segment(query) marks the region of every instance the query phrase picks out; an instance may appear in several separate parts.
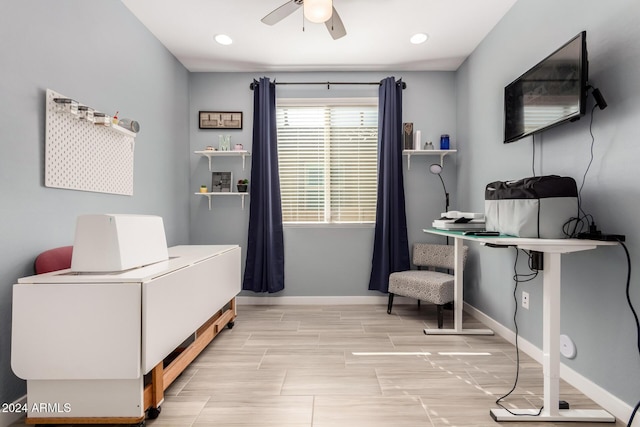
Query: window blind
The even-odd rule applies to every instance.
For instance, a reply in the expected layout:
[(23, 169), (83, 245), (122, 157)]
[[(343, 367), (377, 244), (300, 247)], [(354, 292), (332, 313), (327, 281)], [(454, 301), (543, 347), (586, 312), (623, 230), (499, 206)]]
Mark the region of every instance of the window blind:
[(290, 223), (367, 223), (375, 221), (377, 185), (377, 100), (326, 100), (319, 101), (299, 100), (277, 103), (278, 152), (283, 221)]

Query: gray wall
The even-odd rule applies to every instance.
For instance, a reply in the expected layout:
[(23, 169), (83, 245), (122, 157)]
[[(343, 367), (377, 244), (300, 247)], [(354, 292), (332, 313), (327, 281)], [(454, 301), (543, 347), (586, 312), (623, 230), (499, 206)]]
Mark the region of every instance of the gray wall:
[[(188, 72), (137, 20), (119, 1), (58, 0), (53, 4), (32, 0), (3, 0), (0, 18), (0, 259), (0, 402), (12, 402), (26, 393), (25, 383), (13, 375), (10, 365), (11, 310), (12, 286), (17, 278), (33, 274), (33, 259), (39, 252), (55, 247), (72, 244), (76, 216), (85, 213), (136, 213), (161, 215), (164, 219), (168, 240), (171, 245), (188, 243), (188, 201), (189, 197), (188, 144)], [(111, 114), (118, 110), (124, 115), (140, 121), (141, 130), (136, 139), (134, 183), (134, 196), (124, 196), (48, 188), (44, 187), (45, 93), (47, 87)]]
[[(484, 203), (484, 186), (491, 181), (522, 178), (532, 175), (532, 137), (507, 145), (502, 144), (503, 87), (581, 31), (587, 30), (591, 85), (600, 88), (609, 105), (604, 111), (596, 109), (593, 120), (594, 158), (582, 192), (583, 208), (594, 216), (598, 227), (607, 233), (625, 234), (633, 261), (639, 253), (640, 224), (637, 220), (640, 147), (637, 142), (637, 127), (640, 120), (640, 81), (636, 75), (640, 66), (640, 2), (627, 0), (598, 1), (568, 0), (560, 2), (552, 0), (519, 0), (457, 72), (457, 129), (461, 152), (458, 156), (458, 202), (465, 210), (482, 211)], [(562, 313), (561, 332), (570, 336), (577, 344), (577, 357), (564, 363), (631, 405), (637, 403), (640, 378), (634, 321), (625, 299), (626, 261), (622, 247), (611, 247), (562, 256)], [(474, 247), (471, 258), (469, 280), (465, 285), (465, 300), (501, 323), (513, 329), (513, 249), (492, 250)], [(591, 139), (589, 132), (589, 115), (576, 122), (565, 124), (536, 136), (536, 175), (556, 174), (574, 177), (579, 186), (588, 164)], [(531, 294), (530, 310), (520, 310), (518, 317), (520, 332), (524, 338), (541, 347), (542, 301), (540, 278), (519, 287)], [(634, 274), (631, 285), (633, 303), (639, 308), (638, 279)], [(588, 111), (594, 103), (589, 97)], [(519, 271), (527, 271), (523, 263)]]
[[(289, 296), (350, 296), (383, 295), (368, 289), (374, 234), (373, 226), (342, 226), (285, 226), (284, 234), (285, 254), (285, 289), (276, 295)], [(246, 73), (192, 73), (190, 83), (191, 151), (202, 150), (208, 145), (217, 147), (219, 134), (231, 134), (232, 143), (242, 143), (246, 149), (251, 150), (252, 136), (253, 92), (249, 90), (249, 83), (263, 75)], [(456, 145), (454, 72), (395, 72), (379, 73), (345, 72), (341, 73), (284, 73), (266, 74), (270, 79), (283, 82), (320, 81), (355, 82), (376, 82), (388, 76), (402, 78), (408, 85), (403, 94), (404, 121), (414, 122), (414, 129), (422, 131), (423, 141), (432, 140), (437, 146), (440, 133), (450, 133), (454, 149)], [(191, 244), (213, 244), (236, 243), (246, 246), (250, 196), (245, 211), (241, 210), (239, 198), (214, 198), (212, 210), (208, 210), (206, 198), (193, 196), (191, 202)], [(428, 166), (439, 159), (438, 157), (412, 157), (410, 171), (404, 158), (405, 188), (409, 241), (432, 241), (437, 238), (427, 236), (421, 231), (444, 210), (444, 193), (439, 178), (428, 173)], [(378, 86), (334, 86), (328, 91), (325, 86), (282, 86), (277, 86), (277, 96), (282, 98), (363, 97), (377, 97)], [(242, 130), (227, 131), (199, 130), (197, 122), (199, 110), (244, 111), (244, 126)], [(210, 176), (206, 159), (193, 153), (190, 160), (191, 170), (191, 186), (193, 193), (203, 184), (210, 185)], [(213, 159), (213, 170), (233, 171), (234, 178), (250, 177), (250, 161), (243, 172), (240, 159)], [(455, 196), (455, 156), (446, 157), (443, 175), (449, 191)], [(257, 295), (248, 291), (245, 295)]]

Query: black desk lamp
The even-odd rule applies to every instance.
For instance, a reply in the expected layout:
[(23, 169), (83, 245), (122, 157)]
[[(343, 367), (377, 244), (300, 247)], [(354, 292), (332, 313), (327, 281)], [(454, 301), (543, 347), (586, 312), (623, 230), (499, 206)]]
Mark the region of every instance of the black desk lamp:
[(441, 183), (442, 183), (445, 195), (445, 212), (449, 211), (450, 202), (449, 197), (449, 193), (447, 192), (445, 184), (443, 178), (441, 177), (442, 167), (441, 165), (437, 164), (431, 164), (429, 168), (429, 169), (432, 174), (436, 174), (440, 179)]

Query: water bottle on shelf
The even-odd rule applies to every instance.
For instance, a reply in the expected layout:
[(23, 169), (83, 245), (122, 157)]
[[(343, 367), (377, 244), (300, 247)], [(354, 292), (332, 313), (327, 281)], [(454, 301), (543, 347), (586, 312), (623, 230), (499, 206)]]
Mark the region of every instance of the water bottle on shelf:
[(443, 150), (449, 150), (450, 148), (450, 139), (448, 134), (442, 134), (440, 140), (440, 149)]

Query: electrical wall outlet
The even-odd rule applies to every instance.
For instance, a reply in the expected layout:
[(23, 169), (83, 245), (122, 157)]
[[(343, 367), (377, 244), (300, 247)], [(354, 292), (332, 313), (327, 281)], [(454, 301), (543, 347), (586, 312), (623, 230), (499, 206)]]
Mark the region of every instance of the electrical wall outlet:
[(523, 291), (522, 294), (522, 307), (526, 309), (529, 309), (529, 293)]

